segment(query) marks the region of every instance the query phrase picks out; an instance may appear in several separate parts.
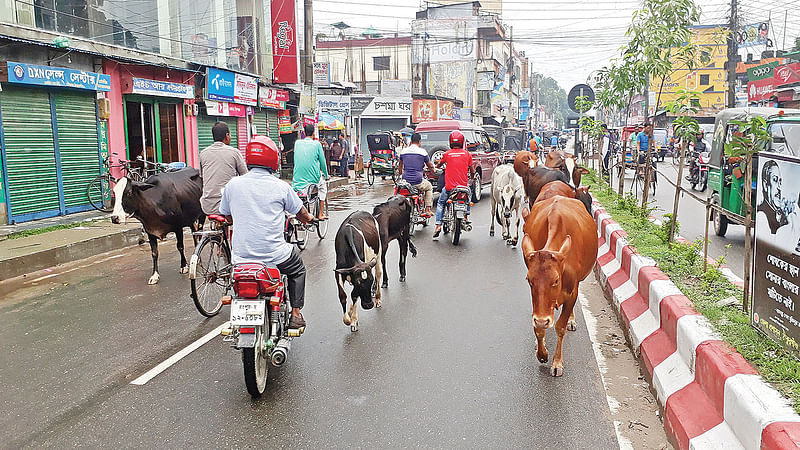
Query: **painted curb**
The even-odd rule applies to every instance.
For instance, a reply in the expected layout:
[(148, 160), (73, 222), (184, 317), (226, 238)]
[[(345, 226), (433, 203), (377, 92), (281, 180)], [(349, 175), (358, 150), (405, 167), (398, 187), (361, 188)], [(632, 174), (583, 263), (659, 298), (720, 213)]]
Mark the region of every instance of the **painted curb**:
[(592, 210), (598, 229), (599, 244), (595, 274), (605, 293), (617, 311), (634, 352), (643, 362), (652, 387), (664, 412), (664, 425), (669, 439), (677, 449), (800, 449), (800, 418), (785, 399), (773, 388), (767, 384), (737, 351), (720, 339), (707, 320), (693, 309), (691, 301), (655, 265), (653, 260), (640, 255), (627, 241), (627, 234), (611, 217), (600, 204), (594, 201)]

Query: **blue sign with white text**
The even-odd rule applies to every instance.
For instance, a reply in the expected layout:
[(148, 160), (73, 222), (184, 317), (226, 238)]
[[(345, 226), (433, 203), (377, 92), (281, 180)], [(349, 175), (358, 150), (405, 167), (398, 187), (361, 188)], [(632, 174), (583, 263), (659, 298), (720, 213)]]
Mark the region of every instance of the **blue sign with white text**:
[(206, 90), (208, 99), (221, 101), (234, 102), (234, 90), (236, 74), (232, 72), (225, 71), (213, 68), (208, 68), (206, 79)]
[(64, 68), (26, 64), (8, 61), (7, 63), (9, 83), (72, 88), (107, 92), (111, 90), (111, 79), (110, 75)]

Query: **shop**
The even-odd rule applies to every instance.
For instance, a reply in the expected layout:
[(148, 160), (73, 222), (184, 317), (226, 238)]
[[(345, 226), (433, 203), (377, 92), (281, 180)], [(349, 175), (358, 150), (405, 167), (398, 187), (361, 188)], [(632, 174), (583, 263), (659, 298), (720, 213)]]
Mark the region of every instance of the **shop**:
[(359, 138), (359, 151), (368, 160), (368, 154), (366, 140), (368, 134), (378, 131), (399, 131), (410, 123), (413, 111), (411, 98), (375, 97), (351, 96), (351, 112), (353, 116)]
[(259, 86), (259, 110), (255, 112), (252, 118), (252, 134), (264, 135), (268, 136), (277, 143), (280, 143), (279, 115), (286, 110), (289, 99), (289, 92), (284, 90), (277, 89), (265, 86)]
[(200, 151), (206, 148), (214, 142), (211, 130), (215, 122), (219, 121), (227, 123), (231, 134), (231, 146), (237, 148), (244, 154), (247, 145), (252, 135), (252, 129), (251, 125), (255, 112), (254, 108), (258, 106), (258, 78), (251, 76), (210, 67), (206, 69), (205, 84), (204, 108), (199, 109), (197, 138)]
[(150, 162), (170, 163), (183, 162), (190, 166), (197, 167), (196, 142), (191, 131), (195, 125), (193, 110), (195, 92), (194, 73), (150, 66), (126, 65), (107, 59), (103, 65), (104, 71), (112, 77), (112, 88), (108, 95), (110, 101), (109, 136), (112, 159), (121, 158), (131, 160), (142, 158)]
[(97, 93), (111, 91), (111, 76), (88, 71), (7, 61), (4, 65), (8, 75), (0, 84), (0, 148), (2, 152), (2, 180), (4, 195), (5, 218), (8, 223), (16, 223), (84, 211), (91, 209), (86, 193), (88, 185), (103, 169), (98, 134)]

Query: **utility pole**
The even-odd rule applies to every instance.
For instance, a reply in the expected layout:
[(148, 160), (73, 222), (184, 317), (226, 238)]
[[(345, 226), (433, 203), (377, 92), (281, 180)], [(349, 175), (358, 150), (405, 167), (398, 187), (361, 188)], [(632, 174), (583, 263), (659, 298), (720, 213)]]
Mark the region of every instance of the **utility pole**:
[(313, 53), (314, 41), (313, 18), (313, 0), (304, 0), (304, 44), (303, 67), (303, 84), (312, 85), (313, 81)]
[(539, 128), (539, 81), (540, 79), (537, 73), (535, 79), (536, 83), (535, 94), (535, 132), (538, 132)]
[(731, 108), (735, 107), (736, 97), (735, 99), (736, 77), (736, 71), (738, 51), (736, 39), (737, 19), (737, 0), (731, 0), (730, 7), (730, 19), (728, 37), (728, 65), (727, 69), (728, 75), (728, 84), (727, 107)]

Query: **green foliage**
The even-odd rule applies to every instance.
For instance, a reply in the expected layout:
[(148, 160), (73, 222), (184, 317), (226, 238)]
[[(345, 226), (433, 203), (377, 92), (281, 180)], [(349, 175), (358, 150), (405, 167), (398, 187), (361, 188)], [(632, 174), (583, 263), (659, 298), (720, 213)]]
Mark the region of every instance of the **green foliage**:
[(751, 157), (752, 155), (765, 148), (766, 144), (772, 139), (767, 129), (766, 120), (762, 117), (753, 116), (749, 121), (730, 121), (731, 125), (738, 127), (737, 131), (733, 133), (732, 139), (725, 146), (726, 155), (733, 157)]
[(589, 101), (588, 96), (578, 96), (575, 100), (575, 105), (579, 112), (583, 113), (589, 110), (593, 107), (594, 103), (595, 102)]
[[(673, 214), (669, 213), (663, 215), (664, 219), (660, 227), (655, 231), (657, 236), (660, 238), (663, 243), (667, 244), (670, 239), (669, 232), (670, 234), (671, 225), (673, 221)], [(680, 225), (678, 221), (675, 221), (675, 234), (679, 233), (679, 229)]]
[(534, 72), (531, 76), (530, 81), (531, 94), (533, 97), (538, 81), (539, 97), (539, 105), (543, 106), (548, 113), (553, 114), (556, 125), (559, 128), (566, 124), (566, 118), (572, 114), (567, 101), (567, 95), (564, 89), (560, 87), (555, 79)]

